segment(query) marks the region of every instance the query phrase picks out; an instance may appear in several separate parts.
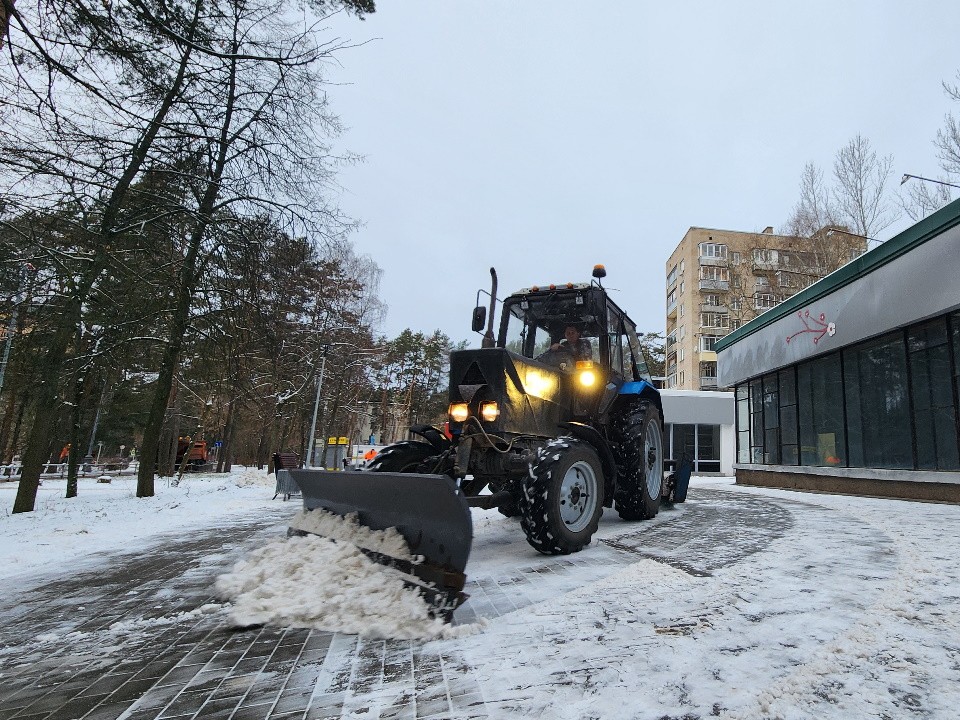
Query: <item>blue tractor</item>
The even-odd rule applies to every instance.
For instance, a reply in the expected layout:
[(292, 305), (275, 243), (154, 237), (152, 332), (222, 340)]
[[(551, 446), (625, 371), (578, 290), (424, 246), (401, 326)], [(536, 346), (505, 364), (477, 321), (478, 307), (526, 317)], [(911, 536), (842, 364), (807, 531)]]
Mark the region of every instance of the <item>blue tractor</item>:
[(305, 507), (359, 513), (361, 523), (377, 529), (396, 526), (424, 561), (406, 569), (430, 586), (450, 594), (461, 588), (473, 533), (469, 507), (496, 508), (506, 516), (517, 516), (528, 543), (543, 554), (577, 553), (591, 542), (604, 507), (615, 509), (624, 521), (654, 518), (663, 499), (681, 503), (686, 495), (686, 479), (664, 474), (662, 402), (644, 363), (634, 322), (616, 305), (602, 285), (603, 266), (594, 267), (592, 282), (529, 287), (503, 300), (498, 335), (493, 332), (496, 304), (496, 274), (493, 269), (489, 311), (479, 303), (473, 314), (473, 330), (485, 333), (481, 348), (451, 353), (447, 432), (428, 425), (410, 428), (420, 439), (403, 441), (383, 449), (363, 473), (335, 473), (313, 470), (293, 471), (303, 491)]

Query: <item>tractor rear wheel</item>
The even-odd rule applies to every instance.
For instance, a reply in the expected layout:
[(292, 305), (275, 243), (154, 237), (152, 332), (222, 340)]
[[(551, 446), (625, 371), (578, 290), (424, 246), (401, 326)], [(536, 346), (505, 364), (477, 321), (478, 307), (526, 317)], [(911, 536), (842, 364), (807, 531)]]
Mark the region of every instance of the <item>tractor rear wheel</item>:
[(521, 501), (521, 526), (530, 545), (541, 553), (553, 555), (577, 552), (587, 545), (596, 531), (602, 510), (604, 481), (602, 468), (596, 452), (589, 444), (572, 438), (562, 437), (551, 441), (539, 451), (536, 460), (530, 464), (530, 476), (524, 481), (524, 491)]
[(385, 447), (368, 463), (367, 471), (382, 472), (413, 473), (418, 471), (420, 466), (427, 458), (436, 454), (436, 450), (430, 444), (417, 441), (402, 441)]
[(659, 411), (655, 405), (647, 401), (637, 401), (626, 407), (616, 422), (619, 440), (618, 481), (614, 497), (616, 509), (623, 520), (642, 520), (654, 518), (659, 510), (663, 486), (663, 437)]

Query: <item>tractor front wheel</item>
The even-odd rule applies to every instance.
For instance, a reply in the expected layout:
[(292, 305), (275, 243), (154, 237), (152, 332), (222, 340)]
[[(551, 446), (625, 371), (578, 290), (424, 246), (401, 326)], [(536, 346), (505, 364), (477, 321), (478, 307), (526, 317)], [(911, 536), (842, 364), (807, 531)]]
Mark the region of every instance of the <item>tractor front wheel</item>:
[(524, 491), (521, 501), (521, 526), (530, 545), (542, 553), (552, 555), (577, 552), (587, 545), (596, 531), (602, 510), (604, 485), (602, 468), (596, 452), (589, 444), (572, 438), (564, 437), (551, 441), (539, 451), (536, 459), (530, 466), (530, 472), (524, 483)]
[(618, 458), (619, 474), (614, 500), (619, 516), (625, 520), (642, 520), (654, 518), (659, 510), (663, 486), (663, 441), (659, 410), (655, 405), (646, 401), (641, 401), (627, 407), (617, 421), (620, 453)]
[(402, 441), (386, 447), (377, 454), (369, 463), (367, 467), (367, 471), (382, 472), (409, 473), (418, 472), (421, 464), (429, 457), (436, 455), (436, 451), (430, 444), (417, 441)]

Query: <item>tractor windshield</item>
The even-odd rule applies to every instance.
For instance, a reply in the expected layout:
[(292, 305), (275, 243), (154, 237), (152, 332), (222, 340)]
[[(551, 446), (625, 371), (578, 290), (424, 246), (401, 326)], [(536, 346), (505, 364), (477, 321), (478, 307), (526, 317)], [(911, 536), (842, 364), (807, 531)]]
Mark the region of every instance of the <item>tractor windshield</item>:
[(596, 348), (601, 329), (601, 322), (590, 311), (582, 295), (553, 293), (548, 295), (518, 299), (507, 301), (504, 312), (506, 320), (504, 343), (506, 349), (529, 358), (541, 357), (550, 350), (551, 346), (565, 340), (565, 330), (568, 325), (575, 325), (585, 346)]

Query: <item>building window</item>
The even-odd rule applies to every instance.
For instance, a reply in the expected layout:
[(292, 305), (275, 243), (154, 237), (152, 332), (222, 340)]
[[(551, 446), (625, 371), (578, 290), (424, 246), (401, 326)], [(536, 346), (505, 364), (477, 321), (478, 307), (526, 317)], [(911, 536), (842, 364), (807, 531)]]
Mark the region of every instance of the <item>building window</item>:
[(700, 316), (700, 323), (702, 327), (717, 328), (729, 328), (729, 315), (722, 313), (703, 312)]
[(716, 343), (718, 339), (716, 336), (705, 336), (700, 337), (700, 347), (701, 351), (713, 352), (715, 349)]
[[(960, 398), (960, 311), (951, 315), (949, 319), (953, 359), (954, 363), (953, 368), (954, 387), (956, 393), (956, 397)], [(956, 409), (960, 412), (960, 407)]]
[(678, 269), (675, 264), (669, 273), (668, 272), (666, 283), (667, 287), (669, 288), (673, 285), (677, 278), (677, 273)]
[(714, 280), (727, 281), (729, 278), (729, 271), (727, 267), (709, 266), (704, 266), (700, 268), (700, 279), (709, 280)]
[(678, 462), (685, 456), (693, 463), (693, 473), (720, 473), (720, 426), (701, 424), (667, 424), (664, 428), (666, 467), (675, 468)]
[(960, 468), (957, 441), (957, 424), (951, 379), (951, 358), (945, 317), (909, 329), (907, 338), (916, 451), (916, 469), (941, 470), (955, 470)]
[(736, 409), (737, 453), (737, 463), (748, 464), (750, 460), (750, 418), (749, 385), (743, 384), (735, 387)]
[(733, 310), (738, 311), (742, 310), (742, 298), (736, 298), (730, 301), (730, 308)]
[(684, 283), (682, 280), (679, 285), (679, 291), (680, 295), (682, 295), (684, 291)]
[(736, 330), (740, 328), (742, 324), (742, 321), (738, 319), (735, 319), (731, 321), (731, 330)]
[(907, 360), (902, 333), (896, 333), (844, 350), (843, 358), (849, 456), (849, 464), (856, 467), (913, 468), (913, 454), (909, 435), (910, 417), (907, 375)]
[(685, 327), (681, 325), (678, 332), (678, 337), (679, 341), (680, 341), (684, 340), (685, 336)]
[(683, 304), (680, 304), (679, 307), (679, 317), (681, 317), (681, 319), (684, 315), (684, 308)]
[(823, 466), (846, 466), (845, 448), (846, 438), (844, 418), (843, 388), (840, 353), (836, 353), (800, 364), (797, 369), (798, 408), (800, 435), (800, 459), (802, 465)]
[(767, 310), (773, 308), (778, 304), (777, 298), (774, 294), (759, 293), (755, 295), (755, 308), (758, 310)]
[(682, 347), (678, 349), (677, 354), (677, 361), (679, 362), (683, 362), (685, 357), (684, 348), (682, 348)]
[(749, 386), (750, 408), (749, 412), (750, 422), (750, 462), (754, 464), (762, 464), (764, 451), (763, 393), (761, 379), (757, 379), (750, 382)]
[(725, 244), (711, 243), (700, 243), (699, 248), (699, 254), (701, 258), (720, 259), (727, 259), (727, 247)]
[(769, 288), (771, 285), (769, 279), (765, 276), (760, 275), (755, 278), (755, 288), (760, 289)]
[(682, 261), (681, 259), (679, 267), (681, 276), (682, 275), (684, 271), (685, 261), (683, 260)]
[(797, 408), (796, 383), (795, 368), (789, 368), (778, 372), (779, 410), (780, 455), (780, 463), (786, 465), (799, 465), (799, 434)]
[(781, 459), (780, 452), (781, 441), (779, 411), (779, 383), (776, 373), (763, 377), (764, 449), (763, 456), (765, 464), (780, 464)]
[(702, 296), (702, 302), (704, 305), (713, 306), (717, 307), (721, 305), (720, 296), (715, 294), (706, 294)]
[(776, 261), (777, 253), (775, 250), (759, 248), (755, 248), (753, 251), (753, 260), (757, 263), (771, 263)]
[(684, 385), (685, 381), (685, 375), (683, 371), (678, 372), (678, 383), (681, 388)]

